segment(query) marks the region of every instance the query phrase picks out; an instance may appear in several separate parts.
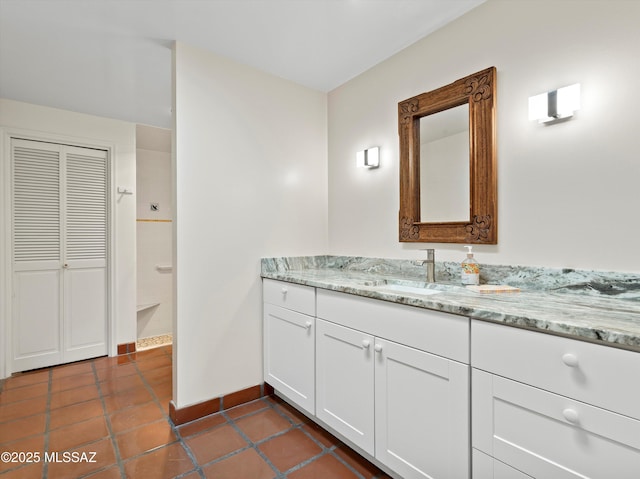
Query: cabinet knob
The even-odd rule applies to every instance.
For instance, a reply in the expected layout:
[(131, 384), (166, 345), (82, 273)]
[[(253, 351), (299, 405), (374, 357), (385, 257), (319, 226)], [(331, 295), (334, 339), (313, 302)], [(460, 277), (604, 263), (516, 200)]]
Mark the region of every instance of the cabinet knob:
[(362, 345), (364, 349), (368, 349), (370, 346), (370, 341), (366, 339), (362, 341)]
[(570, 367), (577, 367), (578, 365), (578, 360), (577, 356), (571, 353), (567, 353), (562, 356), (562, 360), (564, 364)]
[(577, 411), (573, 409), (568, 408), (563, 410), (563, 415), (565, 419), (569, 422), (573, 424), (577, 424), (579, 421), (579, 415)]
[(287, 287), (282, 287), (281, 291), (283, 295), (286, 295), (288, 291)]
[(380, 344), (375, 344), (374, 348), (375, 352), (380, 353), (382, 352), (383, 348), (384, 347)]
[(306, 321), (305, 326), (305, 327), (308, 331), (310, 329), (312, 325), (312, 321), (308, 320), (310, 321)]

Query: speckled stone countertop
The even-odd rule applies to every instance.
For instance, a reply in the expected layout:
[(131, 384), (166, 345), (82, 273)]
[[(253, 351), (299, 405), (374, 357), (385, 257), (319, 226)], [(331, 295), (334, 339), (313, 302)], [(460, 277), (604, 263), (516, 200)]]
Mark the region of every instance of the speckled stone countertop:
[[(261, 277), (300, 284), (450, 313), (574, 338), (640, 352), (640, 275), (628, 273), (611, 273), (581, 270), (481, 265), (481, 284), (504, 284), (520, 288), (520, 292), (485, 294), (469, 291), (459, 283), (459, 267), (458, 263), (436, 262), (436, 283), (425, 283), (425, 269), (414, 261), (340, 256), (311, 256), (302, 257), (263, 258)], [(399, 284), (440, 291), (430, 295), (390, 290), (389, 286)]]

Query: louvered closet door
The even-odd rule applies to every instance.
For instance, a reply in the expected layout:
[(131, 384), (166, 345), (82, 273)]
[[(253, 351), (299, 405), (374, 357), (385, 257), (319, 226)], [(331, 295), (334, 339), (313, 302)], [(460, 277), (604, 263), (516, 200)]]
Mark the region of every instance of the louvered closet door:
[(62, 340), (61, 336), (62, 306), (62, 280), (61, 193), (60, 188), (62, 147), (43, 143), (12, 140), (13, 180), (13, 288), (12, 334), (13, 372), (62, 363)]
[(107, 318), (106, 311), (106, 272), (107, 228), (106, 151), (94, 150), (84, 148), (66, 147), (65, 152), (65, 187), (64, 250), (64, 358), (66, 362), (107, 354), (106, 341)]
[(107, 354), (106, 334), (107, 328), (106, 301), (107, 159), (104, 151), (32, 141), (11, 139), (13, 198), (12, 208), (13, 258), (12, 371), (20, 371)]

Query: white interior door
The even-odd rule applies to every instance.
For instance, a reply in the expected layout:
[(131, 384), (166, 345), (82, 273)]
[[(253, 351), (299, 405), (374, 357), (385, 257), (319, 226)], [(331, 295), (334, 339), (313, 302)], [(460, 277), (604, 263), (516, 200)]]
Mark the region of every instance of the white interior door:
[(84, 148), (68, 147), (65, 150), (65, 183), (64, 260), (64, 310), (63, 321), (64, 339), (63, 346), (65, 362), (74, 361), (107, 354), (106, 273), (107, 227), (107, 157), (105, 151)]
[(103, 151), (27, 140), (11, 139), (12, 174), (12, 257), (13, 273), (12, 342), (13, 372), (36, 368), (107, 354), (107, 286), (106, 277), (107, 223), (107, 152)]

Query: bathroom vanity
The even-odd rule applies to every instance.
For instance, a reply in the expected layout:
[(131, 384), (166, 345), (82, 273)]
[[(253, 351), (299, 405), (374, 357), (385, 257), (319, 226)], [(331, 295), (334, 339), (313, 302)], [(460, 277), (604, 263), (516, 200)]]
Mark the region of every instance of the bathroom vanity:
[(263, 260), (264, 312), (264, 378), (283, 398), (397, 478), (495, 478), (636, 478), (640, 473), (640, 304), (636, 301), (537, 291), (491, 295), (479, 294), (453, 284), (416, 284), (415, 271), (403, 264), (363, 265), (371, 260), (322, 257), (299, 259)]

